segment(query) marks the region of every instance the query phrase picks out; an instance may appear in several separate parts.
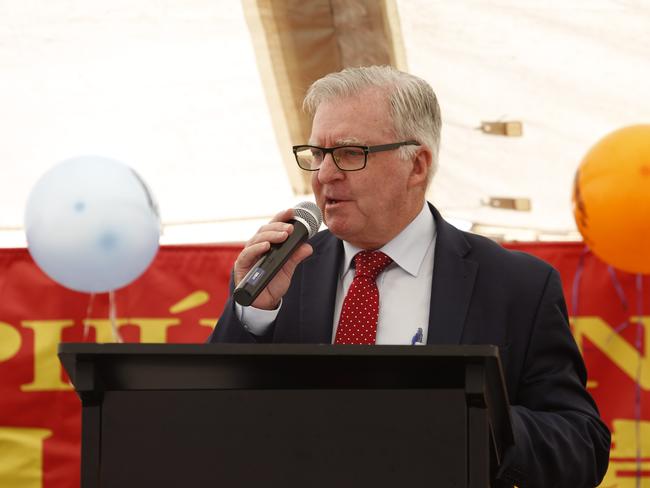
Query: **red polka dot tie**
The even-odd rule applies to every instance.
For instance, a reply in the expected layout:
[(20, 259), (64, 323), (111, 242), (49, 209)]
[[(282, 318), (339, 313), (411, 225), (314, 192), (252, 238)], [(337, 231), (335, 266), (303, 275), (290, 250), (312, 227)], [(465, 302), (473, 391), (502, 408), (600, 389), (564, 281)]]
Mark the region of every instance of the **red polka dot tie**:
[(376, 279), (380, 272), (392, 262), (391, 258), (379, 251), (361, 251), (355, 255), (355, 276), (344, 300), (335, 339), (335, 344), (375, 344), (379, 306), (379, 296)]

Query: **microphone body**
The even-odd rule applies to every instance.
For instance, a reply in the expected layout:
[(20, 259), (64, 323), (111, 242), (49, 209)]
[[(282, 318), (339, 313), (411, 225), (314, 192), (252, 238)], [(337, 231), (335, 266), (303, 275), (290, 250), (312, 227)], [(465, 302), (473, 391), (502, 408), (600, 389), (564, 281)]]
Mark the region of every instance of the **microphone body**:
[(294, 208), (295, 217), (287, 222), (294, 226), (293, 231), (283, 243), (271, 244), (271, 248), (253, 266), (234, 290), (233, 297), (236, 302), (243, 306), (249, 306), (259, 295), (300, 245), (316, 233), (322, 221), (322, 215), (319, 208), (311, 202), (303, 202)]

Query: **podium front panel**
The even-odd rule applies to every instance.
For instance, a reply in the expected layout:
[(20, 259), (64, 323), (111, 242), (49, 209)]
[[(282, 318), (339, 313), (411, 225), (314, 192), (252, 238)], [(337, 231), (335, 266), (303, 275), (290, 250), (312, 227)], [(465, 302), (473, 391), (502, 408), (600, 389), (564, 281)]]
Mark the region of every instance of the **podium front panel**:
[(60, 344), (58, 353), (83, 403), (82, 420), (82, 488), (210, 486), (356, 487), (431, 486), (458, 487), (484, 487), (496, 470), (498, 457), (513, 441), (507, 398), (496, 346), (348, 346), (272, 344), (245, 345), (241, 344)]
[(361, 391), (352, 389), (161, 391), (105, 391), (102, 410), (100, 487), (168, 487), (191, 486), (214, 486), (355, 487), (436, 486), (455, 487), (466, 486), (467, 458), (466, 446), (467, 410), (462, 390), (378, 389)]

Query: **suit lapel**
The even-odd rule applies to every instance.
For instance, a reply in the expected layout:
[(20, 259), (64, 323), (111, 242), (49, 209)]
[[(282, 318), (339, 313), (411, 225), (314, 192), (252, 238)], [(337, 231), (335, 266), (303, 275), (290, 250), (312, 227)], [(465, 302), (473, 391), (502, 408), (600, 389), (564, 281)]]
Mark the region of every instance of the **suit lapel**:
[(429, 344), (459, 344), (461, 339), (478, 267), (478, 263), (465, 258), (472, 248), (460, 231), (443, 220), (437, 210), (431, 206), (435, 221), (437, 235), (435, 249), (427, 342)]
[(300, 304), (299, 329), (300, 338), (299, 343), (323, 343), (330, 344), (332, 340), (332, 327), (338, 279), (343, 251), (341, 242), (327, 231), (324, 243), (318, 246), (314, 254), (303, 263)]

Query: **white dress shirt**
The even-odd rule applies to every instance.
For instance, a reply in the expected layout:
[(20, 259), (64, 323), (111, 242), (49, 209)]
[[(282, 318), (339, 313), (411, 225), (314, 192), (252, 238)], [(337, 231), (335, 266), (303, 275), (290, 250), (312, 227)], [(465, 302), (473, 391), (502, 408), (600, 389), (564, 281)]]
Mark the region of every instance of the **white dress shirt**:
[[(425, 202), (421, 211), (412, 222), (393, 239), (379, 250), (389, 256), (393, 261), (377, 278), (380, 301), (376, 340), (376, 344), (425, 344), (427, 337), (430, 300), (436, 236), (435, 224), (428, 206)], [(354, 269), (350, 266), (356, 253), (362, 250), (344, 241), (344, 258), (338, 279), (332, 333), (333, 343), (344, 299), (354, 277)], [(247, 330), (256, 335), (263, 335), (276, 318), (280, 308), (270, 311), (236, 305), (237, 316)]]

